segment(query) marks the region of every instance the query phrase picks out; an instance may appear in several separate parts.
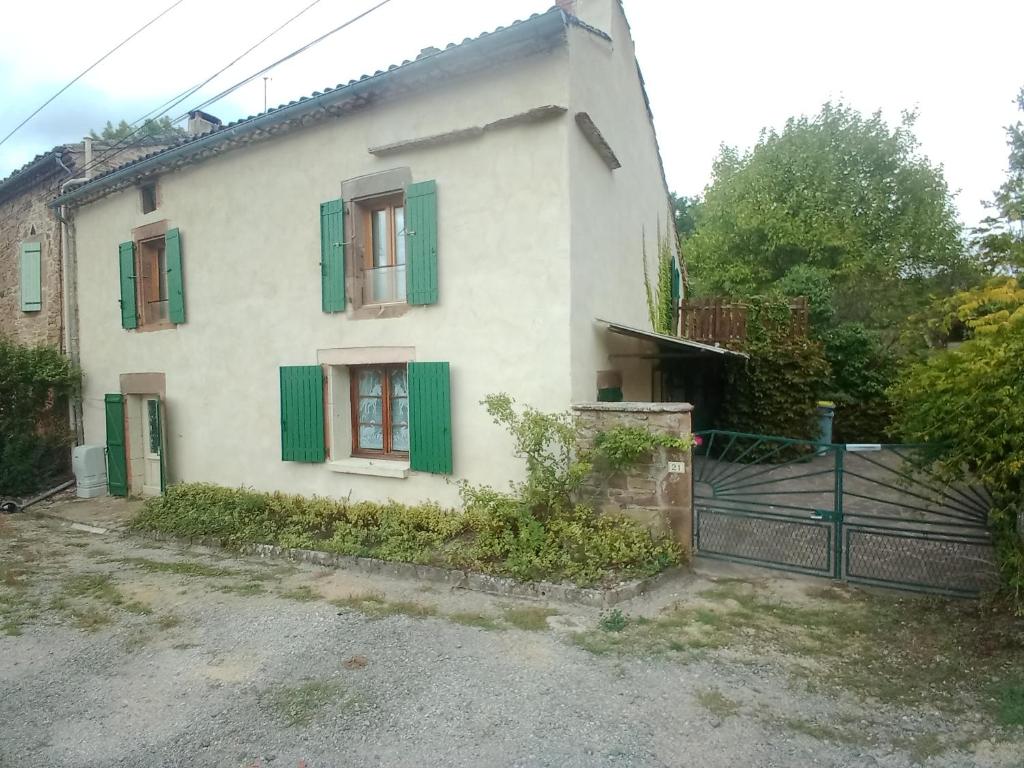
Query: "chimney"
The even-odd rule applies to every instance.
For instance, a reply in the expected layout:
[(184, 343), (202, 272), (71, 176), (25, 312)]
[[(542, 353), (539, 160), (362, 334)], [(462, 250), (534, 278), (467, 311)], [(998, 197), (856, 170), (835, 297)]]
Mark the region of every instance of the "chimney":
[(187, 127), (188, 136), (199, 136), (208, 133), (221, 127), (223, 123), (220, 119), (208, 113), (198, 110), (189, 112)]
[(93, 140), (90, 136), (86, 136), (83, 141), (84, 155), (84, 160), (85, 176), (87, 179), (92, 177), (93, 145)]
[(569, 15), (575, 15), (575, 0), (555, 0), (557, 6), (565, 13)]

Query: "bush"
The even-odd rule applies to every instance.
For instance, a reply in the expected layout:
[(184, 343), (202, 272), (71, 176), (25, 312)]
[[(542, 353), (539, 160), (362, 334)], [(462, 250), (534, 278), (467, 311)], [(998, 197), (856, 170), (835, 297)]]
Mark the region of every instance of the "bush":
[(833, 441), (839, 443), (869, 443), (886, 442), (892, 415), (892, 405), (886, 390), (896, 381), (897, 359), (883, 344), (879, 334), (861, 325), (847, 322), (823, 333), (824, 355), (831, 368), (827, 397), (836, 402), (836, 412), (833, 430)]
[[(518, 408), (508, 395), (490, 395), (484, 402), (493, 419), (512, 433), (517, 453), (527, 461), (527, 479), (506, 492), (464, 483), (460, 486), (462, 511), (446, 510), (433, 503), (414, 505), (344, 501), (194, 484), (172, 485), (163, 496), (148, 500), (133, 524), (134, 528), (189, 537), (215, 537), (228, 547), (254, 542), (408, 562), (457, 567), (523, 579), (570, 580), (581, 585), (604, 583), (626, 577), (649, 576), (680, 560), (679, 547), (669, 538), (656, 539), (633, 519), (598, 514), (573, 500), (592, 464), (578, 457), (576, 431), (569, 414), (547, 414), (528, 407)], [(648, 437), (643, 443), (662, 444), (667, 438)], [(636, 434), (626, 448), (635, 448)]]
[[(1024, 294), (1018, 307), (1012, 310), (1002, 307), (990, 313), (977, 314), (978, 302), (965, 320), (974, 336), (958, 348), (939, 352), (907, 368), (891, 391), (896, 410), (895, 428), (905, 440), (927, 444), (927, 451), (945, 477), (953, 481), (969, 477), (986, 485), (994, 499), (990, 518), (1004, 590), (1018, 612), (1024, 613), (1024, 543), (1016, 529), (1017, 512), (1024, 500), (1024, 369)], [(980, 303), (987, 294), (987, 288), (977, 290)]]
[(66, 406), (68, 399), (79, 389), (80, 375), (55, 347), (25, 347), (0, 337), (0, 494), (29, 494), (68, 470), (69, 448), (73, 443), (73, 436), (68, 428)]

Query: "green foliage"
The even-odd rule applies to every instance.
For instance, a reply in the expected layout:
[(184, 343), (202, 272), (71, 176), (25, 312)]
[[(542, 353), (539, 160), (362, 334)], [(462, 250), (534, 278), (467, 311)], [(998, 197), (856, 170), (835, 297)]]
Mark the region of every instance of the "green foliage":
[(832, 440), (839, 443), (860, 443), (885, 442), (892, 417), (892, 408), (887, 391), (896, 379), (898, 364), (896, 356), (883, 344), (880, 334), (859, 324), (847, 323), (831, 329), (823, 334), (824, 354), (832, 372), (828, 385), (827, 398), (837, 403)]
[(965, 256), (952, 200), (940, 167), (933, 166), (920, 153), (913, 132), (913, 115), (905, 115), (901, 125), (891, 130), (878, 113), (867, 118), (843, 104), (825, 104), (815, 117), (790, 118), (781, 132), (765, 131), (752, 150), (744, 154), (726, 146), (718, 158), (686, 251), (695, 291), (699, 295), (749, 296), (783, 290), (809, 294), (814, 312), (834, 312), (838, 322), (858, 322), (884, 330), (926, 304), (930, 293), (973, 283), (979, 271)]
[(613, 472), (621, 471), (636, 463), (640, 458), (648, 456), (657, 448), (682, 451), (689, 451), (693, 445), (692, 437), (683, 438), (665, 433), (658, 433), (639, 426), (618, 426), (598, 434), (594, 441), (594, 458)]
[(133, 127), (123, 119), (115, 126), (108, 120), (101, 132), (90, 131), (91, 138), (109, 141), (119, 141), (130, 137), (134, 139), (153, 138), (172, 140), (185, 136), (188, 132), (183, 129), (174, 126), (169, 117), (164, 116), (157, 119), (149, 119), (145, 121), (138, 131), (134, 131)]
[(701, 204), (700, 198), (696, 197), (678, 196), (672, 192), (671, 201), (677, 234), (681, 242), (684, 242), (695, 233)]
[(67, 427), (66, 403), (79, 387), (80, 375), (55, 347), (28, 347), (0, 338), (0, 495), (31, 493), (67, 469), (68, 448), (74, 440)]
[(820, 342), (789, 333), (789, 306), (785, 300), (757, 298), (748, 301), (748, 339), (740, 348), (750, 357), (746, 359), (730, 358), (726, 364), (721, 422), (723, 428), (743, 432), (783, 436), (800, 439), (816, 439), (818, 435), (816, 404), (825, 391), (829, 374), (829, 367)]
[(648, 269), (645, 238), (642, 248), (643, 273), (649, 316), (653, 330), (658, 333), (669, 334), (673, 333), (673, 321), (675, 314), (673, 291), (673, 271), (675, 263), (669, 236), (662, 237), (659, 232), (658, 243), (656, 281), (652, 287)]
[(968, 475), (989, 487), (994, 503), (990, 518), (1005, 589), (1018, 611), (1024, 612), (1024, 543), (1016, 530), (1016, 516), (1024, 495), (1024, 376), (1024, 311), (998, 308), (990, 312), (989, 285), (954, 299), (975, 335), (957, 348), (941, 351), (908, 366), (891, 392), (896, 410), (895, 429), (905, 441), (926, 443), (939, 470), (953, 481)]
[(679, 561), (680, 550), (669, 538), (653, 539), (648, 531), (632, 519), (598, 514), (572, 500), (592, 464), (577, 458), (575, 427), (567, 414), (547, 414), (528, 407), (518, 407), (508, 395), (490, 395), (485, 401), (490, 416), (512, 434), (517, 454), (526, 460), (527, 478), (507, 492), (462, 483), (460, 487), (462, 510), (449, 510), (432, 503), (418, 504), (356, 502), (227, 488), (206, 484), (182, 484), (169, 487), (163, 496), (148, 500), (133, 523), (134, 528), (193, 538), (216, 538), (229, 547), (254, 542), (392, 560), (464, 568), (523, 579), (570, 580), (580, 584), (596, 584), (619, 578), (653, 574)]
[[(994, 272), (1007, 272), (1019, 274), (1024, 270), (1024, 124), (1020, 120), (1007, 127), (1007, 143), (1010, 148), (1008, 177), (995, 193), (994, 200), (987, 206), (995, 212), (972, 232), (974, 245), (987, 268)], [(1024, 113), (1024, 88), (1020, 88), (1016, 99), (1019, 110)]]
[(628, 619), (619, 608), (614, 608), (601, 614), (599, 621), (599, 627), (606, 632), (620, 632), (626, 628), (628, 624)]

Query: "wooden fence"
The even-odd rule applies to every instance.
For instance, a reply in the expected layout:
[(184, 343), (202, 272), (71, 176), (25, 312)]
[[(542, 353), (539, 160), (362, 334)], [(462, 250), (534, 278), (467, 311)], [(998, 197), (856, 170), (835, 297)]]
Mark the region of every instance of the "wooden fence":
[[(724, 344), (746, 340), (747, 335), (748, 305), (741, 303), (734, 303), (717, 299), (700, 299), (690, 301), (684, 300), (680, 302), (678, 333), (680, 337), (700, 342)], [(808, 331), (808, 302), (806, 297), (798, 297), (790, 301), (790, 333), (794, 336), (806, 336)]]

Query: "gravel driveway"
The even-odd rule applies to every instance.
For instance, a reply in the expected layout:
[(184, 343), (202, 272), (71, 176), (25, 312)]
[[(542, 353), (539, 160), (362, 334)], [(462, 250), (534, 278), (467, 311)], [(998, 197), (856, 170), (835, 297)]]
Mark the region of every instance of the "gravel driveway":
[[(883, 709), (841, 691), (809, 691), (776, 657), (726, 648), (702, 653), (623, 652), (601, 644), (623, 620), (641, 632), (668, 606), (719, 585), (734, 588), (743, 582), (712, 575), (687, 576), (624, 608), (623, 618), (573, 606), (521, 604), (478, 594), (317, 568), (152, 545), (115, 534), (93, 535), (51, 520), (20, 516), (0, 521), (0, 766), (300, 766), (729, 766), (1024, 765), (1021, 732), (994, 727), (977, 714), (951, 718), (928, 706)], [(805, 605), (816, 583), (781, 578), (770, 582), (772, 599)]]

